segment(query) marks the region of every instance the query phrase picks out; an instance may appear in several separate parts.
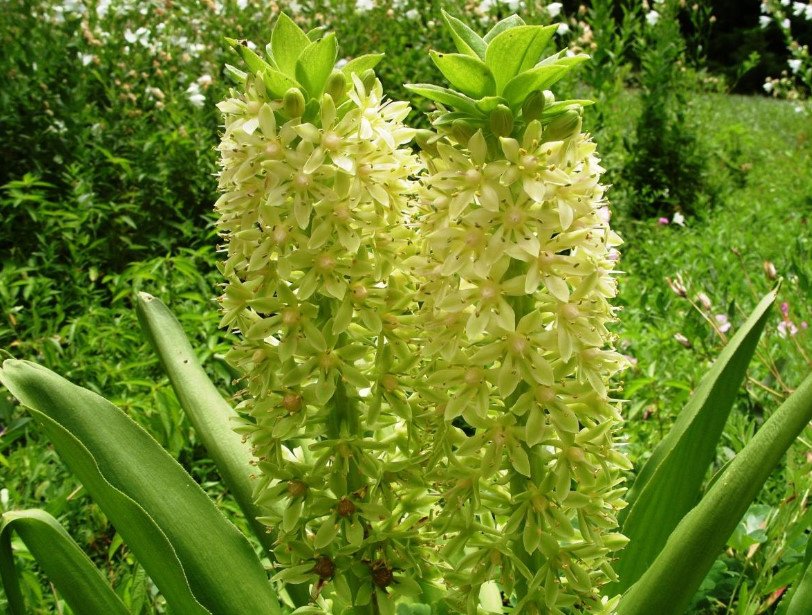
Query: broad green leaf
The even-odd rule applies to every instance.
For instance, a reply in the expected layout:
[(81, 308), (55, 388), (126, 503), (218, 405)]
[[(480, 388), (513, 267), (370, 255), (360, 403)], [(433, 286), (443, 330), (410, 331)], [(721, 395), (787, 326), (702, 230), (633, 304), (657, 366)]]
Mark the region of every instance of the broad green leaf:
[(495, 93), (494, 77), (488, 67), (480, 59), (462, 54), (443, 54), (432, 50), (430, 54), (431, 58), (450, 84), (465, 94), (474, 98), (481, 98)]
[[(810, 375), (782, 405), (778, 408), (734, 459), (723, 475), (692, 510), (684, 516), (670, 536), (662, 551), (639, 579), (622, 597), (618, 609), (618, 615), (679, 614), (683, 613), (733, 531), (775, 467), (812, 418), (812, 375)], [(670, 502), (666, 499), (660, 502), (660, 508), (667, 508)]]
[(137, 297), (137, 312), (140, 324), (150, 343), (160, 359), (181, 404), (197, 434), (217, 468), (226, 486), (233, 494), (259, 540), (270, 553), (274, 547), (273, 536), (256, 518), (266, 514), (255, 504), (252, 496), (254, 484), (251, 474), (256, 470), (251, 464), (254, 459), (249, 445), (234, 430), (237, 414), (223, 398), (203, 370), (180, 324), (169, 309), (158, 299), (142, 291)]
[(24, 510), (4, 513), (0, 519), (0, 573), (8, 602), (10, 615), (22, 615), (27, 612), (23, 605), (11, 548), (11, 534), (16, 531), (42, 570), (75, 612), (90, 615), (129, 615), (128, 610), (110, 586), (104, 576), (58, 522), (49, 514), (41, 510)]
[(555, 26), (536, 26), (522, 25), (504, 31), (496, 36), (489, 42), (486, 53), (485, 62), (493, 74), (496, 81), (497, 93), (501, 94), (507, 83), (522, 71), (529, 69), (537, 63), (543, 50), (551, 39), (556, 28)]
[(302, 52), (296, 63), (295, 71), (296, 77), (312, 98), (320, 98), (326, 82), (335, 64), (337, 56), (337, 42), (334, 34), (330, 33), (320, 40), (310, 43)]
[(442, 10), (442, 16), (449, 31), (459, 52), (467, 54), (484, 60), (487, 44), (481, 37), (462, 21), (450, 15), (444, 10)]
[(467, 96), (449, 89), (431, 84), (405, 84), (405, 88), (438, 103), (445, 105), (474, 117), (483, 115), (478, 110), (474, 100)]
[(275, 98), (281, 99), (290, 88), (298, 87), (298, 83), (281, 72), (269, 67), (261, 73), (262, 78), (267, 92)]
[(610, 592), (623, 592), (640, 578), (660, 552), (668, 537), (683, 517), (698, 501), (703, 480), (712, 461), (725, 423), (760, 337), (776, 295), (774, 291), (766, 295), (723, 350), (679, 415), (671, 430), (656, 448), (627, 494), (628, 507), (619, 516), (622, 531), (631, 541), (621, 553), (615, 567), (620, 580), (610, 588)]
[(501, 33), (509, 29), (525, 25), (524, 19), (514, 14), (500, 21), (492, 27), (490, 31), (483, 37), (484, 42), (488, 43)]
[(284, 13), (281, 13), (274, 26), (271, 36), (271, 41), (268, 47), (269, 54), (281, 72), (292, 78), (296, 78), (296, 63), (302, 52), (311, 42), (309, 38), (294, 21)]
[(99, 395), (75, 385), (43, 367), (26, 361), (6, 360), (0, 371), (0, 381), (25, 405), (47, 434), (59, 454), (105, 513), (164, 596), (174, 612), (187, 614), (240, 615), (247, 613), (281, 614), (279, 604), (262, 566), (250, 544), (220, 512), (202, 490), (183, 469), (152, 437), (121, 411)]
[(368, 54), (360, 56), (351, 60), (341, 68), (341, 70), (349, 79), (352, 74), (361, 74), (367, 70), (374, 69), (384, 56), (383, 52), (382, 53)]
[(513, 108), (519, 107), (530, 93), (534, 91), (547, 89), (553, 84), (562, 78), (576, 65), (588, 59), (588, 55), (583, 54), (570, 58), (567, 62), (560, 61), (553, 64), (537, 66), (523, 72), (510, 80), (505, 86), (502, 95), (509, 101), (509, 105)]

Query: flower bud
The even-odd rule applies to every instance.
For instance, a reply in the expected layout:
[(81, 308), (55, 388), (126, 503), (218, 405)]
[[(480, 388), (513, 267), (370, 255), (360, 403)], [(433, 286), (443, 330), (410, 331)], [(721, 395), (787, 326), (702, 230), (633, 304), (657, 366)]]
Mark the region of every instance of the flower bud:
[(325, 93), (329, 94), (334, 101), (338, 102), (344, 97), (347, 87), (347, 82), (343, 73), (338, 70), (334, 70), (328, 78), (325, 88)]
[(366, 91), (371, 90), (375, 83), (377, 79), (375, 72), (371, 69), (365, 70), (360, 77)]
[(512, 111), (506, 105), (500, 104), (490, 112), (489, 119), (490, 127), (493, 134), (499, 137), (508, 137), (512, 133), (514, 120)]
[(292, 118), (301, 117), (305, 109), (305, 99), (303, 94), (300, 89), (295, 87), (289, 89), (285, 94), (283, 100), (283, 106), (285, 114)]
[(566, 111), (561, 115), (552, 120), (543, 133), (543, 142), (559, 141), (563, 141), (580, 132), (581, 128), (581, 115), (576, 111), (572, 109)]
[(763, 268), (765, 276), (770, 280), (775, 280), (777, 277), (777, 272), (775, 266), (771, 261), (765, 260), (763, 264)]
[(439, 139), (438, 135), (434, 131), (423, 129), (416, 130), (414, 139), (421, 150), (434, 157), (439, 156), (439, 153), (437, 149), (436, 144)]
[(476, 131), (466, 120), (459, 119), (452, 121), (450, 133), (453, 139), (458, 143), (463, 145), (467, 144)]
[(711, 310), (713, 306), (711, 300), (705, 293), (701, 292), (696, 295), (696, 299), (702, 306), (706, 310)]
[(536, 90), (527, 97), (522, 105), (522, 115), (526, 123), (534, 120), (539, 120), (541, 117), (546, 104), (546, 100), (545, 93), (540, 90)]

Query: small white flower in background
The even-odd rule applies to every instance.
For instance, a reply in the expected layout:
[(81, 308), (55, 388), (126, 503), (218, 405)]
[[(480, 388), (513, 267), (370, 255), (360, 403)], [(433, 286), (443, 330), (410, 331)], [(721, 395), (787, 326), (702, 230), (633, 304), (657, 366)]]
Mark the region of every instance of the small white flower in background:
[(570, 30), (569, 26), (565, 23), (560, 23), (557, 28), (556, 33), (560, 35), (566, 34)]
[[(247, 42), (246, 40), (246, 46), (253, 51), (256, 51), (257, 47), (257, 45), (252, 41), (248, 40)], [(199, 45), (191, 47), (195, 50), (191, 53), (195, 53), (198, 51), (202, 51), (205, 47), (205, 46), (201, 44), (197, 44)]]
[(794, 336), (798, 333), (798, 328), (792, 321), (788, 320), (782, 320), (777, 327), (778, 334), (783, 338)]
[(336, 65), (335, 65), (337, 69), (340, 69), (347, 65), (347, 64), (349, 60), (346, 58), (340, 58), (336, 63)]
[(554, 2), (549, 4), (545, 7), (550, 17), (555, 18), (560, 14), (563, 7), (563, 4), (559, 2)]
[(788, 64), (793, 74), (797, 74), (801, 67), (802, 63), (801, 59), (789, 59)]
[(781, 5), (787, 7), (785, 6), (789, 6), (791, 4), (791, 0), (781, 0)]
[(709, 297), (705, 293), (701, 292), (696, 295), (696, 299), (704, 308), (704, 309), (708, 310), (712, 309), (712, 303)]
[(213, 82), (211, 75), (205, 74), (201, 76), (196, 80), (197, 84), (205, 88), (209, 87)]
[(405, 17), (408, 19), (413, 20), (417, 20), (419, 17), (419, 12), (417, 9), (413, 8), (408, 10), (405, 13)]
[(781, 23), (781, 27), (785, 30), (789, 30), (791, 26), (790, 20), (786, 17)]
[(112, 0), (99, 0), (99, 1), (96, 7), (96, 13), (99, 18), (102, 19), (106, 16), (110, 6)]
[(760, 12), (765, 14), (769, 12), (769, 7), (767, 3), (763, 1), (760, 5)]
[(9, 491), (6, 487), (0, 490), (0, 506), (4, 509), (8, 509), (9, 499)]
[(241, 10), (243, 10), (247, 8), (248, 4), (248, 0), (238, 0), (236, 1), (237, 7)]
[(646, 21), (650, 26), (654, 26), (660, 19), (660, 15), (657, 11), (653, 10), (646, 14)]
[(765, 81), (765, 82), (762, 87), (768, 93), (772, 92), (772, 91), (774, 87), (772, 82), (770, 81)]
[(680, 226), (685, 226), (685, 219), (684, 215), (680, 212), (675, 212), (672, 218), (672, 222)]
[(726, 333), (732, 326), (728, 319), (728, 316), (725, 314), (716, 314), (715, 318), (719, 332), (722, 333)]
[(79, 53), (78, 56), (83, 66), (87, 66), (92, 62), (94, 58), (94, 54), (85, 54)]
[(771, 17), (770, 17), (766, 15), (761, 15), (759, 18), (759, 23), (761, 28), (765, 28), (769, 25), (771, 21)]
[(355, 6), (356, 12), (366, 12), (375, 9), (375, 4), (373, 0), (356, 0)]
[(604, 206), (596, 210), (596, 214), (601, 221), (608, 225), (611, 219), (611, 212), (608, 206)]
[(204, 107), (205, 101), (205, 95), (201, 92), (200, 87), (197, 82), (192, 82), (189, 86), (186, 91), (187, 97), (193, 106), (200, 108)]

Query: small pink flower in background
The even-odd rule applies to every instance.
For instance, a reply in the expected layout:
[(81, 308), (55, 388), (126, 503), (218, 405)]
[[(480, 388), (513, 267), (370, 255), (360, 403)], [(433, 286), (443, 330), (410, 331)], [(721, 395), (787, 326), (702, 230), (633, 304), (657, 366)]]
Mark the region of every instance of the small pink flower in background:
[(705, 310), (712, 310), (712, 303), (709, 297), (705, 293), (701, 292), (696, 295), (696, 300), (702, 305)]
[(687, 290), (684, 285), (683, 281), (680, 274), (677, 274), (674, 279), (667, 277), (666, 280), (668, 284), (671, 289), (677, 296), (682, 297), (687, 297)]
[(674, 339), (685, 348), (692, 348), (692, 345), (690, 341), (687, 337), (680, 333), (676, 333), (674, 336)]
[(658, 220), (658, 224), (661, 225), (668, 225), (669, 223), (669, 221), (667, 217), (660, 217)]
[(798, 328), (792, 321), (788, 320), (784, 320), (778, 324), (777, 329), (779, 335), (783, 338), (794, 336), (798, 333)]
[(780, 306), (780, 310), (785, 320), (789, 317), (789, 306), (788, 302), (782, 302)]
[(630, 355), (624, 355), (624, 357), (628, 362), (631, 367), (636, 367), (638, 363), (638, 360), (634, 357)]
[(722, 333), (726, 333), (732, 326), (728, 319), (727, 314), (716, 314), (715, 317), (718, 329)]
[(805, 331), (808, 327), (808, 323), (806, 321), (802, 321), (800, 324), (800, 328)]

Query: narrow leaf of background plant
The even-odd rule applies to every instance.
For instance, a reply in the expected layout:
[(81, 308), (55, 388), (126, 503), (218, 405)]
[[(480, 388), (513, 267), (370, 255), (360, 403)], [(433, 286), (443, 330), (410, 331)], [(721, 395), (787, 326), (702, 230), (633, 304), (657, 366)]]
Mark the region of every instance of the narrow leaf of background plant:
[(19, 535), (44, 572), (74, 611), (86, 615), (129, 615), (126, 607), (112, 589), (102, 574), (76, 543), (50, 514), (40, 510), (25, 510), (3, 513), (0, 524), (0, 574), (8, 601), (10, 615), (22, 615), (32, 611), (24, 606), (14, 563), (10, 536), (15, 532)]

